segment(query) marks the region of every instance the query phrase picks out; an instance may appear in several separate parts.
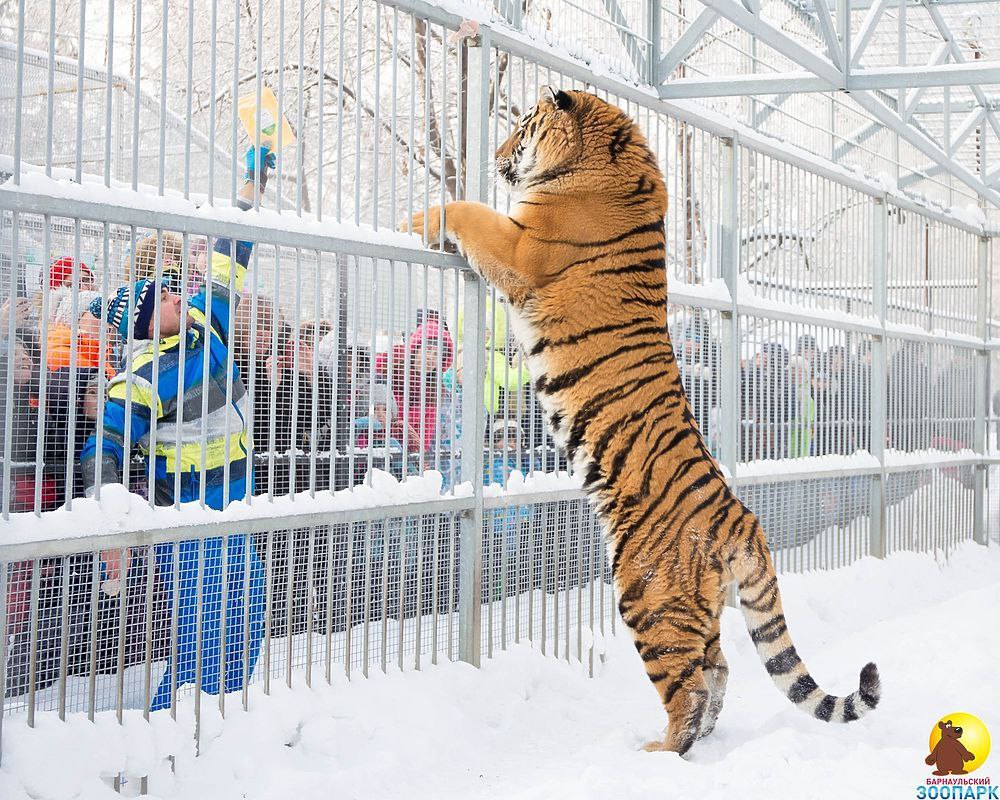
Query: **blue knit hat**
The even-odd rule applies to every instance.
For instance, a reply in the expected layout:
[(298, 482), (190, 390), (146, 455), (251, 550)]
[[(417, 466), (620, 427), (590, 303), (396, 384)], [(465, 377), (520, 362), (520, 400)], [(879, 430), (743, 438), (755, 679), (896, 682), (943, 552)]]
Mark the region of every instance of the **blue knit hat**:
[(156, 281), (148, 279), (138, 280), (134, 285), (126, 285), (119, 288), (114, 297), (110, 299), (104, 308), (100, 297), (91, 304), (90, 311), (96, 317), (105, 319), (108, 324), (116, 328), (123, 339), (128, 339), (130, 326), (128, 316), (130, 295), (134, 296), (131, 327), (135, 340), (149, 339), (149, 323), (153, 315), (159, 288)]

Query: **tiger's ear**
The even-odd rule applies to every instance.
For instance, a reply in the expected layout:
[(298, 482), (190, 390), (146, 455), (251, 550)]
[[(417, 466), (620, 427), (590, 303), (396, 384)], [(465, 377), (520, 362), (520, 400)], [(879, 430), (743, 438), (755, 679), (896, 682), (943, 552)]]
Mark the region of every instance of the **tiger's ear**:
[(551, 103), (559, 110), (566, 110), (570, 108), (572, 104), (572, 98), (568, 93), (557, 89), (549, 85), (543, 85), (540, 89), (540, 99), (544, 99)]

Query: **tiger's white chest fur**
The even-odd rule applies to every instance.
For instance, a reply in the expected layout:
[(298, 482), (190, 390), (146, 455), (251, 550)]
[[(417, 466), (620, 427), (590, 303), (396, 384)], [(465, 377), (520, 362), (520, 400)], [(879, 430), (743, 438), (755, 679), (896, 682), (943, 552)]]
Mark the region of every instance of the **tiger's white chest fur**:
[[(523, 351), (525, 364), (531, 377), (533, 386), (537, 386), (539, 378), (552, 375), (545, 352), (533, 355), (534, 348), (539, 338), (539, 333), (531, 317), (531, 312), (517, 309), (509, 301), (507, 307), (510, 329)], [(545, 417), (548, 429), (552, 434), (557, 445), (568, 453), (568, 434), (573, 424), (573, 414), (560, 400), (557, 394), (537, 392), (536, 395)], [(586, 475), (593, 461), (584, 443), (571, 455), (574, 472), (579, 475)], [(471, 266), (481, 275), (483, 275), (473, 257), (463, 251)], [(592, 500), (596, 500), (592, 487), (589, 491)]]

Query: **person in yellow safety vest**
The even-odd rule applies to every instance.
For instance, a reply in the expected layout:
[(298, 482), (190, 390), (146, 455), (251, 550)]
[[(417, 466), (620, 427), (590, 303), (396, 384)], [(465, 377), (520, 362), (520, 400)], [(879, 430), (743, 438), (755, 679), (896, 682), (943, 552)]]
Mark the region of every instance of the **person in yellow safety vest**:
[[(133, 351), (126, 368), (109, 383), (98, 450), (98, 434), (91, 435), (80, 457), (87, 495), (92, 495), (98, 480), (103, 484), (121, 481), (123, 465), (135, 445), (153, 465), (153, 493), (157, 506), (203, 499), (208, 507), (221, 510), (231, 501), (243, 499), (252, 489), (252, 462), (248, 447), (248, 393), (231, 354), (231, 307), (239, 302), (253, 243), (216, 240), (210, 263), (210, 281), (189, 301), (187, 317), (182, 319), (182, 297), (169, 282), (150, 277), (122, 287), (110, 301), (96, 300), (91, 311), (117, 329), (125, 342), (149, 342)], [(152, 701), (151, 710), (170, 706), (174, 687), (195, 681), (199, 661), (203, 692), (239, 691), (254, 668), (262, 637), (264, 609), (264, 571), (250, 538), (241, 533), (222, 537), (155, 545), (156, 567), (171, 600), (177, 555), (177, 657), (169, 666)], [(254, 147), (247, 152), (247, 170), (238, 205), (245, 210), (251, 208), (255, 184), (263, 190), (275, 157), (263, 146), (258, 157)], [(115, 592), (127, 578), (129, 555), (106, 558), (105, 590)], [(223, 576), (227, 590), (223, 617)], [(225, 656), (219, 653), (224, 629)]]
[[(530, 381), (530, 375), (526, 366), (507, 356), (507, 315), (503, 304), (487, 299), (486, 304), (485, 354), (484, 371), (484, 408), (489, 416), (504, 416), (505, 411), (516, 407), (516, 395), (520, 388)], [(464, 308), (460, 308), (458, 314), (458, 356), (455, 367), (445, 375), (445, 386), (450, 390), (463, 382), (461, 357), (463, 346)]]

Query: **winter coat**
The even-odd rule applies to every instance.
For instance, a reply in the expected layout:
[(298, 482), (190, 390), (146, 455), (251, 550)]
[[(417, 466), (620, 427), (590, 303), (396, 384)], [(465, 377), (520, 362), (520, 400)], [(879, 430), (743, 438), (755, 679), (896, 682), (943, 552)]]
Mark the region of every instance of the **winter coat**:
[[(51, 371), (71, 368), (73, 347), (71, 326), (54, 323), (49, 330), (46, 347), (47, 368)], [(90, 368), (99, 368), (102, 362), (100, 355), (100, 339), (89, 335), (78, 334), (76, 344), (76, 365), (77, 369)], [(106, 374), (109, 379), (115, 375), (115, 359), (110, 335), (105, 345), (105, 355), (103, 362)]]
[[(417, 430), (424, 450), (429, 451), (433, 449), (439, 429), (438, 402), (443, 400), (444, 387), (440, 376), (452, 365), (454, 358), (454, 348), (450, 334), (431, 319), (418, 326), (411, 335), (405, 349), (400, 344), (393, 348), (391, 364), (389, 354), (383, 353), (376, 358), (375, 369), (376, 375), (387, 378), (403, 419)], [(440, 345), (439, 364), (422, 364), (421, 348), (425, 340)]]
[[(519, 365), (506, 355), (508, 336), (507, 314), (504, 306), (498, 302), (494, 304), (492, 300), (487, 300), (486, 306), (485, 357), (483, 365), (484, 373), (484, 409), (489, 416), (512, 416), (511, 408), (516, 407), (516, 397), (519, 389), (530, 382), (530, 375), (527, 368), (523, 363)], [(463, 343), (464, 325), (464, 306), (458, 312), (458, 340), (461, 347)]]
[(807, 380), (791, 386), (791, 390), (794, 394), (796, 414), (792, 420), (789, 435), (788, 457), (795, 458), (805, 457), (811, 455), (811, 448), (814, 424), (816, 419), (816, 402), (812, 396), (809, 381)]
[[(237, 367), (229, 363), (231, 300), (238, 303), (252, 244), (237, 242), (235, 258), (230, 255), (230, 240), (219, 239), (211, 258), (211, 309), (205, 288), (190, 300), (189, 314), (195, 322), (180, 334), (149, 343), (131, 356), (128, 372), (111, 380), (104, 409), (104, 440), (99, 454), (95, 436), (88, 440), (81, 458), (85, 486), (95, 485), (97, 458), (102, 459), (102, 483), (120, 480), (122, 465), (135, 443), (146, 458), (154, 460), (154, 495), (157, 505), (173, 504), (175, 475), (180, 472), (180, 502), (197, 501), (203, 489), (207, 507), (222, 510), (225, 499), (240, 500), (247, 494), (248, 427), (246, 390)], [(263, 635), (264, 597), (264, 569), (251, 540), (244, 533), (227, 536), (223, 564), (223, 537), (154, 545), (155, 565), (168, 597), (173, 599), (175, 568), (177, 573), (176, 660), (169, 664), (151, 704), (151, 710), (170, 707), (172, 687), (194, 682), (200, 665), (202, 690), (211, 693), (240, 690), (254, 667)], [(226, 599), (225, 647), (198, 647), (198, 641), (221, 643), (223, 595)], [(130, 402), (130, 442), (125, 439), (127, 396)], [(159, 357), (155, 395), (151, 378), (155, 358)], [(155, 450), (149, 437), (154, 419), (157, 423)], [(202, 402), (207, 392), (207, 419), (202, 416)], [(220, 688), (223, 657), (225, 661), (225, 685)], [(227, 384), (231, 382), (231, 402), (227, 402)], [(181, 361), (181, 336), (184, 342), (183, 371)]]

